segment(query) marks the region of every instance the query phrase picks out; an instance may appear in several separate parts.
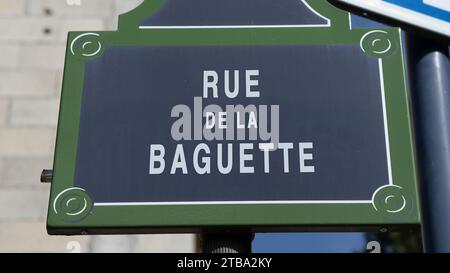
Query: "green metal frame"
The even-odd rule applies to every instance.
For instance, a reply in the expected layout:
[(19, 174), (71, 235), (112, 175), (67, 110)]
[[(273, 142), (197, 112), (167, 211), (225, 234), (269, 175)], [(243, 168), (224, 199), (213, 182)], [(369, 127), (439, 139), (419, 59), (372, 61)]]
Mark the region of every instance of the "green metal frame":
[[(119, 17), (119, 31), (85, 32), (69, 32), (54, 162), (54, 172), (48, 214), (48, 233), (53, 234), (63, 234), (153, 232), (179, 232), (194, 231), (204, 228), (233, 228), (246, 227), (255, 230), (292, 230), (307, 229), (358, 230), (370, 227), (374, 228), (418, 225), (420, 221), (411, 121), (401, 40), (401, 32), (398, 28), (368, 29), (350, 29), (348, 13), (341, 11), (324, 0), (306, 0), (310, 7), (331, 20), (331, 27), (266, 28), (210, 29), (139, 29), (139, 22), (154, 12), (163, 4), (165, 0), (147, 0), (136, 9)], [(362, 50), (372, 58), (379, 58), (383, 71), (387, 121), (393, 184), (379, 189), (374, 195), (373, 200), (366, 203), (332, 203), (268, 204), (174, 205), (109, 206), (96, 206), (83, 189), (73, 188), (82, 97), (85, 63), (101, 56), (104, 51), (113, 46), (195, 45), (325, 45), (360, 44)], [(68, 200), (72, 203), (69, 207)]]

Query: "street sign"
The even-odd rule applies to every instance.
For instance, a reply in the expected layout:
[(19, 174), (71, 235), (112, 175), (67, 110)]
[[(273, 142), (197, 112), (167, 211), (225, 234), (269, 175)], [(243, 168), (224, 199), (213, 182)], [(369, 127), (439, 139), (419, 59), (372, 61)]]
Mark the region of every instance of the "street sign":
[(417, 225), (419, 220), (412, 140), (400, 31), (395, 28), (351, 29), (348, 14), (321, 0), (300, 1), (294, 0), (274, 1), (246, 0), (215, 1), (209, 0), (171, 1), (146, 1), (135, 10), (120, 17), (118, 32), (73, 32), (69, 34), (47, 227), (50, 234), (75, 234), (139, 232), (182, 232), (214, 227), (245, 227), (257, 230), (309, 229), (327, 226), (341, 230), (372, 226), (376, 228), (397, 225)]
[(450, 37), (450, 1), (446, 0), (338, 0), (336, 1), (344, 2), (357, 7), (398, 20)]

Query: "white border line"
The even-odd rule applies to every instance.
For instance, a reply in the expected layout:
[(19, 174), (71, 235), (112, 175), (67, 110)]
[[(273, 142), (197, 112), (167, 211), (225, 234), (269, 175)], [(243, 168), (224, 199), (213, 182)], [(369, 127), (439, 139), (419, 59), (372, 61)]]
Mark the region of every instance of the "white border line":
[(390, 148), (389, 133), (387, 117), (386, 103), (385, 94), (385, 84), (384, 79), (383, 62), (381, 58), (378, 61), (379, 65), (380, 83), (381, 89), (381, 93), (383, 113), (384, 128), (385, 136), (387, 165), (389, 181), (389, 185), (393, 185), (393, 180), (392, 176), (391, 163)]
[(312, 27), (310, 28), (319, 27), (330, 27), (326, 25), (213, 25), (211, 26), (139, 26), (139, 29), (242, 29), (265, 28), (307, 28)]
[(349, 28), (351, 31), (353, 29), (352, 20), (352, 16), (350, 12), (348, 14)]
[(154, 205), (222, 205), (245, 204), (299, 204), (371, 204), (373, 200), (339, 200), (333, 201), (323, 200), (312, 200), (310, 201), (195, 201), (191, 202), (187, 201), (183, 202), (117, 202), (113, 202), (95, 203), (94, 206), (131, 206)]

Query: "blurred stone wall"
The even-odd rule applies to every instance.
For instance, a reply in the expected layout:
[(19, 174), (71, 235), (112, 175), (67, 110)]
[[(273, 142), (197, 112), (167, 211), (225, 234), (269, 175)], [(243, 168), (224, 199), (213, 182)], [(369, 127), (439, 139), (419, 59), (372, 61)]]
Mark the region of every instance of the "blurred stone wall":
[(40, 172), (45, 168), (51, 168), (56, 130), (67, 31), (90, 30), (115, 30), (117, 25), (117, 16), (137, 6), (143, 0), (0, 0), (0, 252), (68, 252), (72, 251), (91, 252), (191, 252), (195, 250), (195, 237), (191, 235), (155, 235), (121, 236), (59, 237), (46, 235), (45, 225), (49, 194), (49, 185), (39, 183)]

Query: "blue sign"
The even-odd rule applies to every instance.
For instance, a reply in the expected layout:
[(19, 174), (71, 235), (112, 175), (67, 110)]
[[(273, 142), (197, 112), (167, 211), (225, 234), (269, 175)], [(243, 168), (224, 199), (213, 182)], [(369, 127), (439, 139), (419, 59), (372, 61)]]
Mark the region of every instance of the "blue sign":
[(445, 21), (450, 22), (450, 2), (445, 0), (385, 0), (385, 2), (389, 2), (408, 9), (425, 14), (432, 17), (440, 19)]
[(448, 36), (450, 36), (450, 1), (446, 0), (338, 0), (385, 16), (386, 16), (420, 27)]

